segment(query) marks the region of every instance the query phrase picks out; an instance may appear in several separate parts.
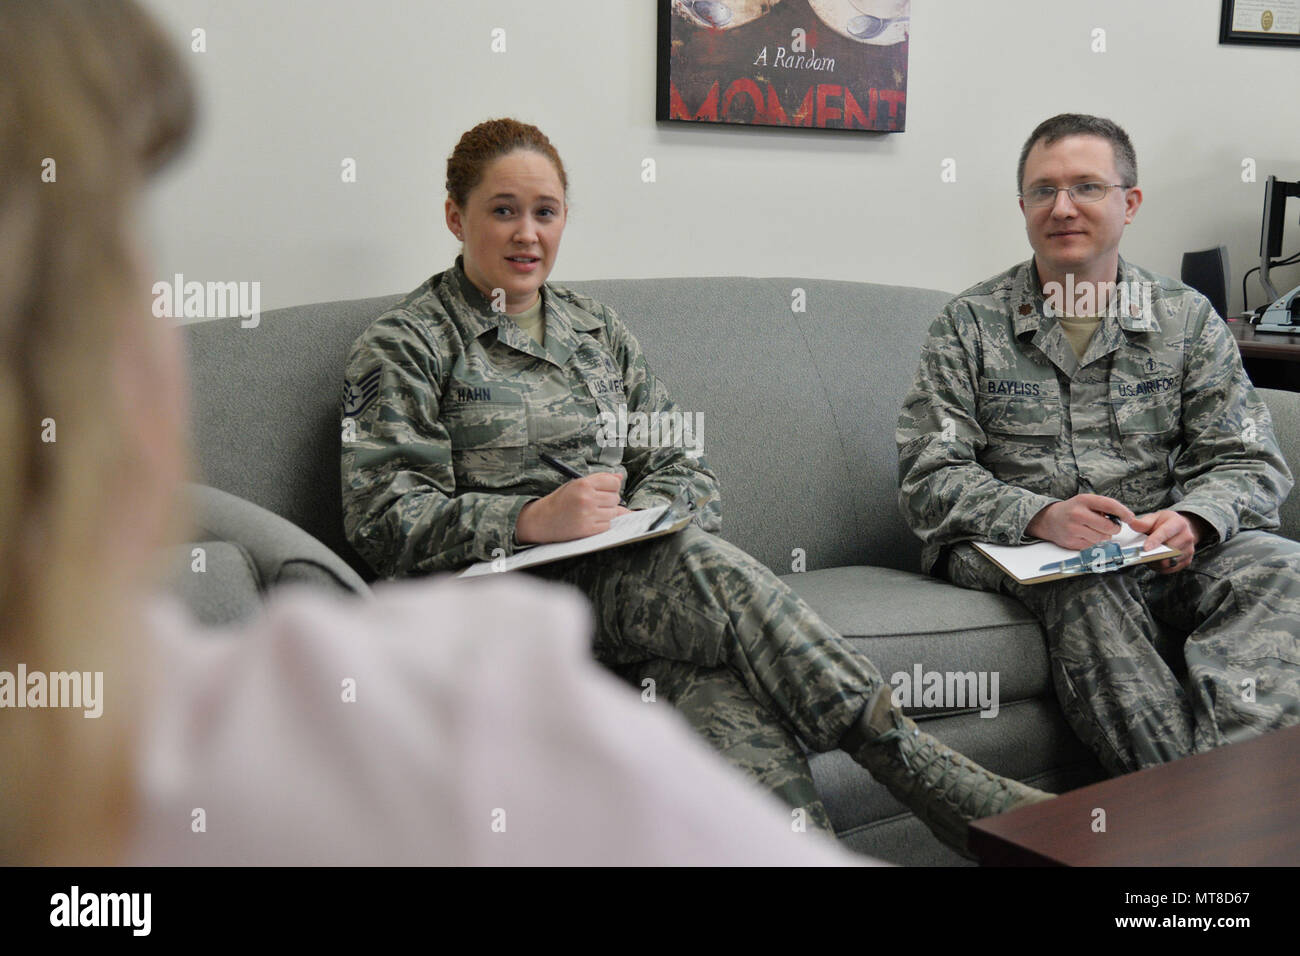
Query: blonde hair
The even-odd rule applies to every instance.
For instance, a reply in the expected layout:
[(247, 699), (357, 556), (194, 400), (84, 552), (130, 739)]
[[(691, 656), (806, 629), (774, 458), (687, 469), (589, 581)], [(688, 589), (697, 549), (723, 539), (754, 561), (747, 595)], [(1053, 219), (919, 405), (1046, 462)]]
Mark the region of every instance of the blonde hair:
[(133, 635), (133, 601), (148, 548), (114, 552), (115, 538), (138, 507), (150, 531), (165, 539), (180, 530), (174, 493), (148, 474), (150, 445), (139, 440), (144, 425), (132, 423), (120, 383), (126, 375), (148, 376), (159, 346), (144, 347), (136, 369), (115, 361), (124, 342), (155, 343), (176, 332), (151, 315), (132, 236), (140, 184), (185, 142), (195, 119), (190, 80), (156, 26), (132, 0), (0, 0), (0, 386), (0, 671), (104, 671), (103, 717), (88, 720), (80, 709), (0, 709), (0, 863), (112, 862), (129, 827), (133, 675), (143, 664), (126, 650)]

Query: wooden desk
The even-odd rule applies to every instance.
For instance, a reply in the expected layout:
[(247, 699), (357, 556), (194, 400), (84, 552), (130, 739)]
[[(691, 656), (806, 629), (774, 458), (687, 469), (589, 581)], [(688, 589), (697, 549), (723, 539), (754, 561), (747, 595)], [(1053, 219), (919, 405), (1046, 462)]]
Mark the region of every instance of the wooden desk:
[(1238, 318), (1227, 323), (1235, 338), (1242, 356), (1256, 358), (1271, 358), (1300, 363), (1300, 335), (1264, 332), (1259, 334), (1254, 326), (1246, 323), (1244, 319)]
[[(996, 865), (1060, 866), (1245, 865), (1300, 866), (1300, 726), (1291, 726), (1259, 737), (1071, 791), (1050, 801), (972, 823), (968, 845), (984, 864)], [(1105, 812), (1105, 832), (1093, 830), (1098, 809)]]
[(1242, 317), (1234, 317), (1226, 321), (1237, 343), (1246, 372), (1255, 386), (1300, 391), (1300, 335), (1259, 332)]

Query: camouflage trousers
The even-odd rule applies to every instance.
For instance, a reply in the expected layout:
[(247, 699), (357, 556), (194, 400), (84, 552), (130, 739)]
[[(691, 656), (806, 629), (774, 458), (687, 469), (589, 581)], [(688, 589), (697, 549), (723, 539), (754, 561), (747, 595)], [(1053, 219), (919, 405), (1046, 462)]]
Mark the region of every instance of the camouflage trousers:
[[(1162, 576), (1149, 565), (1028, 586), (1013, 581), (967, 544), (954, 547), (947, 566), (949, 579), (960, 586), (1007, 593), (1021, 601), (1037, 616), (1047, 633), (1053, 681), (1063, 712), (1073, 729), (1112, 774), (1130, 772), (1300, 722), (1300, 544), (1270, 533), (1250, 531), (1196, 553), (1189, 569)], [(1186, 672), (1185, 687), (1165, 658), (1178, 662), (1178, 641), (1168, 647), (1162, 627), (1176, 631)]]
[(692, 525), (678, 533), (649, 541), (528, 569), (542, 577), (576, 586), (592, 601), (596, 620), (595, 657), (631, 682), (676, 706), (700, 733), (732, 763), (793, 807), (804, 810), (811, 825), (832, 829), (815, 789), (799, 737), (814, 751), (834, 750), (860, 715), (873, 691), (884, 681), (877, 670), (763, 565), (726, 541)]

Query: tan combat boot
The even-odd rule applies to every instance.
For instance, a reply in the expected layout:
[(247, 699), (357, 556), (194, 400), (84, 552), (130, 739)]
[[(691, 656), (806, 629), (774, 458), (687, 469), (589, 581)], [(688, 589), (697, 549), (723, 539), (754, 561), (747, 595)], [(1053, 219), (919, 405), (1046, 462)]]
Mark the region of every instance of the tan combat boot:
[(966, 847), (969, 821), (1050, 799), (1055, 796), (992, 773), (923, 732), (892, 703), (890, 685), (883, 685), (874, 693), (857, 724), (845, 739), (845, 750), (912, 811), (943, 842), (967, 858), (974, 858)]

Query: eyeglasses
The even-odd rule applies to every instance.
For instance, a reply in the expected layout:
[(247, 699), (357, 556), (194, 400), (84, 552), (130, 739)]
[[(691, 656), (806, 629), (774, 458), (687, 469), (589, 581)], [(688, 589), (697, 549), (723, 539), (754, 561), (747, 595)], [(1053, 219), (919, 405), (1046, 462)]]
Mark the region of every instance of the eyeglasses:
[(1110, 188), (1132, 188), (1119, 184), (1106, 184), (1102, 182), (1085, 182), (1066, 187), (1038, 186), (1019, 194), (1026, 207), (1039, 207), (1055, 203), (1058, 191), (1067, 190), (1072, 202), (1082, 204), (1099, 202), (1104, 198)]

